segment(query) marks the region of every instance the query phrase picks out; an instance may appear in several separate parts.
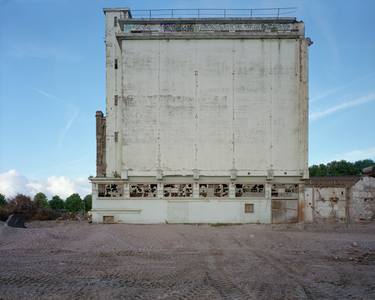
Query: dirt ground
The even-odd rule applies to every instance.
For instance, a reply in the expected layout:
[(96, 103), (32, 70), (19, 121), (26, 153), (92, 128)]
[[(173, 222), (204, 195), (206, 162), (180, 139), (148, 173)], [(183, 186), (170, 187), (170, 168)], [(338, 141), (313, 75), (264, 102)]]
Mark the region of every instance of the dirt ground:
[(8, 228), (0, 224), (0, 299), (208, 299), (375, 299), (375, 224), (357, 225), (315, 225), (311, 226), (295, 225), (246, 225), (224, 226), (195, 225), (96, 225), (82, 222), (33, 222), (25, 229)]

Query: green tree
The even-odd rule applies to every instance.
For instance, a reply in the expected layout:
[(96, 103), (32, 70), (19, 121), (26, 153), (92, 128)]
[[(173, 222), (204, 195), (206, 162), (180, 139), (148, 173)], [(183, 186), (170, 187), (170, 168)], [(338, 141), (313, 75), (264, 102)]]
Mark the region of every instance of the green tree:
[(369, 167), (375, 165), (375, 164), (374, 160), (370, 159), (366, 159), (364, 160), (360, 160), (355, 162), (354, 165), (356, 169), (357, 169), (359, 173), (362, 173), (362, 170), (367, 167)]
[(65, 204), (65, 209), (70, 212), (78, 212), (83, 210), (83, 202), (79, 194), (75, 193), (74, 193), (66, 199)]
[(353, 163), (344, 160), (336, 161), (332, 161), (326, 164), (315, 165), (309, 166), (310, 177), (318, 176), (337, 176), (358, 175), (362, 175), (362, 169), (366, 167), (374, 165), (375, 163), (372, 159), (366, 159), (364, 160), (360, 160)]
[(86, 195), (83, 200), (84, 206), (84, 208), (86, 212), (91, 210), (92, 206), (92, 195), (90, 194), (88, 195)]
[(65, 209), (64, 208), (65, 204), (63, 200), (64, 199), (61, 199), (58, 195), (54, 195), (56, 196), (53, 196), (51, 200), (49, 201), (49, 205), (52, 209), (57, 210)]
[(343, 160), (339, 160), (341, 161), (333, 161), (327, 164), (328, 176), (334, 176), (353, 175), (358, 175), (358, 173), (355, 168), (353, 163)]
[(322, 164), (318, 165), (313, 165), (309, 167), (309, 170), (310, 176), (314, 177), (315, 176), (327, 176), (327, 169), (326, 165)]
[(49, 207), (48, 200), (45, 194), (41, 192), (40, 192), (35, 195), (33, 200), (36, 206), (40, 208), (47, 208)]
[(2, 207), (6, 205), (7, 203), (5, 196), (2, 194), (0, 194), (0, 207)]

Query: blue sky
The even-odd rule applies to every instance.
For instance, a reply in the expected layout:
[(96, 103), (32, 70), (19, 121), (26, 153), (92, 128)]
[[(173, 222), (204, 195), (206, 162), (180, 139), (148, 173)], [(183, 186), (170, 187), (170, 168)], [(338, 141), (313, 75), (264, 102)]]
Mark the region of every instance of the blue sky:
[(103, 7), (129, 7), (134, 9), (157, 8), (252, 8), (297, 6), (296, 17), (304, 21), (306, 26), (306, 35), (315, 42), (310, 48), (309, 85), (310, 92), (309, 163), (313, 164), (338, 159), (354, 160), (368, 158), (375, 159), (375, 17), (375, 0), (317, 1), (234, 1), (209, 0), (199, 1), (138, 1), (75, 0), (0, 0), (0, 189), (17, 190), (34, 193), (39, 187), (48, 193), (55, 193), (58, 182), (63, 188), (65, 183), (70, 191), (88, 192), (87, 177), (95, 174), (95, 110), (105, 110), (105, 68)]

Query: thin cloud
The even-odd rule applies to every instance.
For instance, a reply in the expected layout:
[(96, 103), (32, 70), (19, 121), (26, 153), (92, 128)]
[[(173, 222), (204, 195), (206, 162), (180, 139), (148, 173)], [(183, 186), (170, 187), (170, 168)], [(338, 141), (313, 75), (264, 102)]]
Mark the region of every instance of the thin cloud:
[(56, 96), (43, 90), (41, 90), (37, 88), (32, 88), (33, 90), (42, 95), (50, 99), (52, 99), (62, 103), (64, 102), (63, 100)]
[(28, 58), (45, 59), (49, 59), (60, 60), (69, 62), (76, 63), (82, 60), (81, 56), (70, 53), (68, 50), (61, 47), (56, 47), (52, 45), (41, 44), (33, 43), (21, 42), (17, 41), (16, 43), (10, 45), (9, 48), (10, 49), (6, 54), (11, 57), (14, 57), (18, 59)]
[(317, 101), (325, 98), (335, 93), (350, 87), (355, 84), (368, 78), (374, 77), (375, 73), (371, 73), (364, 76), (351, 81), (344, 85), (339, 86), (329, 90), (327, 90), (320, 94), (310, 99), (310, 103), (313, 103)]
[(371, 93), (371, 94), (361, 97), (348, 101), (339, 104), (322, 111), (315, 112), (310, 114), (310, 120), (313, 121), (320, 119), (324, 117), (346, 109), (364, 104), (375, 100), (375, 93)]
[(59, 135), (57, 143), (57, 149), (61, 149), (62, 146), (65, 138), (70, 129), (75, 121), (78, 117), (79, 115), (79, 111), (78, 107), (66, 101), (55, 95), (45, 91), (37, 88), (33, 88), (34, 91), (40, 94), (49, 99), (56, 101), (61, 104), (64, 105), (68, 115), (69, 116), (66, 122)]
[(351, 150), (346, 152), (336, 154), (325, 159), (317, 161), (315, 161), (311, 164), (318, 164), (322, 163), (326, 164), (332, 161), (337, 161), (344, 160), (352, 162), (359, 161), (357, 160), (371, 159), (375, 160), (375, 146), (373, 146), (368, 148)]
[(69, 117), (59, 136), (58, 140), (58, 144), (57, 144), (59, 149), (62, 147), (64, 139), (75, 121), (78, 117), (79, 113), (79, 111), (76, 107), (72, 107), (73, 110), (70, 114), (69, 112)]
[(354, 161), (366, 159), (375, 159), (375, 147), (369, 147), (371, 148), (364, 149), (360, 149), (351, 151), (338, 155), (337, 154), (337, 158), (342, 159), (349, 161)]

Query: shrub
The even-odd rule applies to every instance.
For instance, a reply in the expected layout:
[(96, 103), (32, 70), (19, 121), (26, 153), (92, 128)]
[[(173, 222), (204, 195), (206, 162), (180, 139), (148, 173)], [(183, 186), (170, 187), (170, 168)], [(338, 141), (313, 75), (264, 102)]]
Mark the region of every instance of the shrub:
[(11, 198), (7, 206), (9, 214), (14, 214), (16, 213), (25, 215), (26, 219), (30, 219), (36, 212), (37, 208), (35, 204), (31, 199), (30, 197), (21, 194), (17, 194), (15, 197)]
[(35, 220), (45, 221), (48, 220), (54, 220), (60, 217), (60, 213), (50, 208), (39, 208), (33, 216), (32, 219)]
[(10, 214), (8, 208), (6, 207), (0, 207), (0, 221), (4, 221), (3, 222), (7, 221), (8, 218)]
[(3, 207), (7, 205), (7, 202), (4, 195), (0, 193), (0, 207)]

